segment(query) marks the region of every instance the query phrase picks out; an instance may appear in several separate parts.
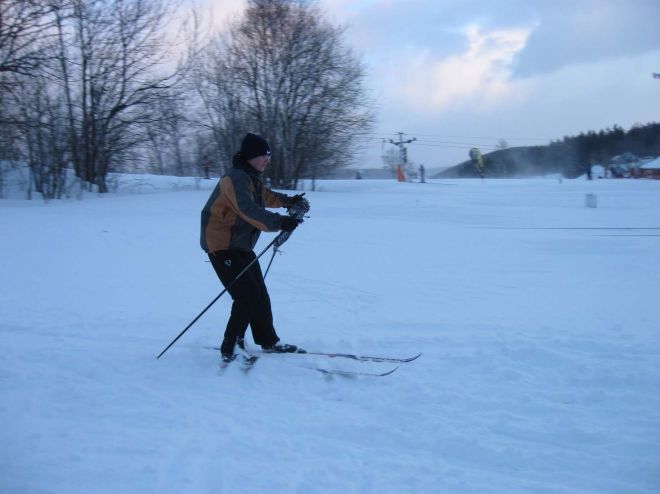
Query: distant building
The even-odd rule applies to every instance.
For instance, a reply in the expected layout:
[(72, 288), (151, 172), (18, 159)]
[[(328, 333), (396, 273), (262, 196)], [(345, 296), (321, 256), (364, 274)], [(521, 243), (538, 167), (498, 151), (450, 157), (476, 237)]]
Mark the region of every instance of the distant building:
[(626, 152), (611, 158), (607, 167), (613, 178), (625, 178), (638, 176), (638, 172), (641, 159), (633, 153), (629, 152)]
[(651, 161), (647, 162), (639, 167), (639, 175), (644, 178), (660, 179), (660, 157), (659, 157)]

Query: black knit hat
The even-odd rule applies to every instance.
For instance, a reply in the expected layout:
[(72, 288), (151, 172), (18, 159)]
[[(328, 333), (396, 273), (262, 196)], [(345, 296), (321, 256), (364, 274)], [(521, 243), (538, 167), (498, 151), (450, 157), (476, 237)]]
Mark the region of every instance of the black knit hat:
[(250, 133), (248, 133), (243, 139), (241, 144), (240, 153), (245, 160), (249, 160), (258, 156), (266, 155), (270, 156), (271, 153), (270, 148), (266, 140), (260, 136)]

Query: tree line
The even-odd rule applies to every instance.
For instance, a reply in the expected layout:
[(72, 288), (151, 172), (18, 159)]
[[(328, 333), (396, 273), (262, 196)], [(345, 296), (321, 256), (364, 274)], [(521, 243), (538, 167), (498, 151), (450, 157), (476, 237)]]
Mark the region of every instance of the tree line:
[(272, 145), (273, 159), (266, 176), (276, 188), (294, 188), (300, 178), (316, 178), (349, 163), (362, 138), (368, 134), (373, 118), (372, 105), (364, 88), (365, 70), (357, 56), (343, 44), (343, 29), (331, 24), (314, 4), (303, 0), (249, 0), (244, 14), (221, 32), (205, 32), (199, 15), (192, 11), (184, 15), (186, 22), (177, 26), (177, 6), (169, 0), (0, 0), (0, 194), (3, 169), (26, 164), (30, 172), (29, 188), (49, 199), (72, 194), (67, 188), (73, 182), (80, 188), (107, 192), (109, 172), (142, 172), (179, 175), (201, 175), (201, 161), (210, 160), (217, 174), (224, 172), (246, 131), (262, 134)]
[[(559, 173), (568, 178), (573, 178), (584, 174), (587, 164), (609, 164), (614, 157), (628, 152), (640, 157), (660, 155), (660, 123), (653, 122), (644, 125), (636, 124), (627, 131), (617, 125), (597, 132), (591, 131), (574, 136), (566, 136), (562, 140), (552, 141), (547, 146), (529, 146), (501, 149), (483, 155), (485, 176), (498, 177), (526, 176)], [(468, 160), (439, 174), (443, 177), (474, 177), (479, 176), (472, 162)]]

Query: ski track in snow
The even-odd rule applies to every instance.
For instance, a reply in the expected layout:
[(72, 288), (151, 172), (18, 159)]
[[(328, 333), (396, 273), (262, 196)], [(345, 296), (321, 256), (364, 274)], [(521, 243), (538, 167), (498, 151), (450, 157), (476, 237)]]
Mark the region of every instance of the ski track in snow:
[[(5, 493), (462, 493), (657, 493), (660, 485), (660, 309), (656, 301), (660, 280), (659, 238), (631, 228), (660, 228), (660, 182), (637, 180), (437, 180), (425, 185), (382, 181), (320, 181), (317, 192), (308, 192), (311, 218), (284, 244), (267, 277), (277, 329), (283, 340), (314, 350), (397, 356), (424, 355), (384, 378), (328, 377), (302, 367), (384, 371), (394, 366), (312, 356), (263, 356), (247, 376), (235, 365), (221, 371), (217, 353), (203, 348), (220, 341), (232, 300), (224, 297), (159, 360), (154, 358), (222, 289), (198, 244), (198, 214), (215, 182), (187, 182), (161, 176), (129, 179), (116, 195), (48, 203), (0, 200), (1, 277), (0, 368), (0, 492)], [(598, 194), (598, 209), (584, 208), (585, 193)], [(264, 233), (259, 245), (263, 248), (273, 236)]]

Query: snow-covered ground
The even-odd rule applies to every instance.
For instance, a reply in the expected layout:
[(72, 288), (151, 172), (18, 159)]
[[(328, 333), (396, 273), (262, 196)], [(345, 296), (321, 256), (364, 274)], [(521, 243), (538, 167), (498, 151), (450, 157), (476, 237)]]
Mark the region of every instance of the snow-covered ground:
[[(141, 178), (136, 187), (128, 179), (114, 195), (51, 202), (0, 200), (0, 346), (0, 492), (5, 493), (505, 493), (658, 493), (660, 484), (660, 180), (439, 180), (424, 184), (383, 181), (326, 181), (307, 194), (312, 206), (309, 219), (284, 246), (267, 277), (277, 328), (282, 340), (316, 350), (403, 356), (424, 352), (420, 358), (384, 378), (330, 378), (304, 367), (320, 365), (335, 369), (386, 370), (392, 365), (305, 356), (263, 356), (247, 376), (235, 367), (220, 371), (218, 354), (203, 347), (220, 342), (231, 300), (224, 297), (158, 361), (155, 357), (222, 289), (198, 244), (199, 212), (215, 182)], [(585, 194), (597, 194), (598, 208), (585, 208)], [(266, 246), (274, 234), (263, 234), (259, 247)]]

